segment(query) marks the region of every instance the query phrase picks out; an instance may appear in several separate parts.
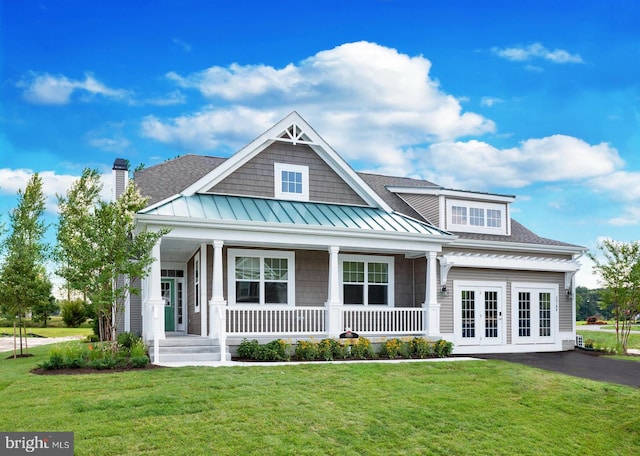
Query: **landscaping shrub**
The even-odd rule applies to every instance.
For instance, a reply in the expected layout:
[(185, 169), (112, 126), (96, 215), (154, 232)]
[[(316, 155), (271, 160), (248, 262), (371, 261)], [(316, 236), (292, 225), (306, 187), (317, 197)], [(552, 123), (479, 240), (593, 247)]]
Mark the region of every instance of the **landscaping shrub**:
[(331, 339), (322, 339), (318, 344), (318, 358), (325, 361), (329, 361), (333, 360), (333, 345)]
[(374, 358), (376, 354), (369, 339), (362, 337), (356, 339), (349, 339), (350, 357), (356, 359), (367, 359)]
[(396, 338), (392, 338), (387, 340), (382, 344), (380, 354), (383, 357), (390, 359), (394, 359), (398, 357), (400, 353), (401, 348), (404, 343), (401, 339)]
[(443, 339), (439, 339), (435, 344), (435, 350), (436, 356), (437, 356), (441, 358), (446, 357), (450, 355), (453, 349), (453, 343), (445, 340)]
[(435, 342), (427, 340), (423, 337), (414, 337), (411, 342), (412, 349), (412, 353), (415, 357), (420, 358), (427, 358), (434, 357), (436, 352)]
[(125, 348), (114, 342), (108, 342), (85, 344), (80, 343), (76, 344), (66, 344), (63, 346), (55, 346), (50, 349), (48, 358), (38, 365), (40, 367), (48, 370), (55, 369), (73, 369), (87, 367), (97, 369), (112, 369), (129, 366), (136, 367), (144, 367), (150, 362), (146, 354), (146, 347), (142, 340), (138, 340), (128, 349)]
[(251, 359), (256, 359), (257, 353), (259, 348), (259, 344), (257, 340), (249, 340), (245, 338), (240, 344), (238, 348), (238, 355), (240, 358)]
[(133, 345), (141, 341), (141, 337), (133, 333), (129, 332), (122, 332), (117, 335), (117, 342), (123, 349), (130, 350)]
[(289, 361), (288, 345), (283, 339), (278, 339), (263, 345), (259, 345), (256, 355), (255, 359), (259, 361)]
[(75, 328), (79, 326), (86, 321), (85, 304), (80, 300), (76, 300), (72, 301), (61, 301), (61, 316), (66, 326)]
[[(297, 360), (302, 361), (310, 361), (318, 359), (318, 345), (314, 340), (308, 341), (300, 340), (297, 344), (295, 350), (295, 356)], [(239, 351), (240, 355), (240, 349)]]

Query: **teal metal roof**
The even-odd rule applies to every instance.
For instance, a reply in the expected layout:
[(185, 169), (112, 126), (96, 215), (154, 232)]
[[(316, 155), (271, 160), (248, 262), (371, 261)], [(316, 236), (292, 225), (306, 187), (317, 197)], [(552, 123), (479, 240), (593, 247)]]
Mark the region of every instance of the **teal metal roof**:
[(148, 210), (143, 210), (141, 214), (150, 215), (182, 217), (199, 219), (272, 223), (380, 231), (391, 232), (449, 236), (450, 234), (430, 225), (396, 213), (389, 213), (381, 209), (366, 207), (319, 203), (275, 200), (235, 196), (204, 194), (198, 194), (190, 196), (182, 196)]

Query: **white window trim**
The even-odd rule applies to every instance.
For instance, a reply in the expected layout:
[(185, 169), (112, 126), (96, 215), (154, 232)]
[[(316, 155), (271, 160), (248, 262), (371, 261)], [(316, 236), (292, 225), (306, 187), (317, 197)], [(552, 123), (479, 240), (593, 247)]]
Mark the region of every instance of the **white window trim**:
[[(541, 283), (513, 282), (511, 285), (511, 295), (512, 307), (511, 311), (512, 321), (512, 344), (529, 344), (533, 343), (540, 344), (553, 344), (557, 342), (559, 327), (559, 285), (551, 283)], [(548, 338), (539, 336), (539, 320), (531, 318), (537, 323), (531, 326), (533, 336), (519, 336), (518, 291), (537, 293), (542, 292), (549, 292), (551, 295), (551, 334)], [(532, 313), (537, 309), (532, 308)]]
[[(507, 329), (506, 298), (507, 282), (465, 281), (454, 280), (453, 284), (454, 292), (454, 335), (457, 345), (504, 345), (507, 340)], [(483, 336), (478, 336), (474, 338), (462, 338), (461, 290), (472, 290), (477, 292), (490, 291), (498, 291), (498, 300), (499, 324), (498, 329), (499, 338), (485, 342)], [(483, 328), (475, 328), (479, 331)]]
[[(309, 170), (308, 166), (280, 163), (274, 163), (274, 194), (275, 198), (287, 200), (305, 201), (309, 201)], [(302, 194), (284, 192), (282, 191), (282, 171), (288, 171), (302, 174)]]
[[(345, 261), (350, 262), (365, 262), (365, 281), (364, 285), (368, 284), (368, 280), (367, 276), (368, 272), (367, 263), (386, 263), (388, 266), (388, 303), (386, 307), (394, 307), (394, 298), (395, 294), (394, 287), (395, 280), (394, 267), (395, 261), (394, 257), (386, 256), (356, 255), (342, 254), (339, 257), (340, 296), (340, 301), (344, 304), (344, 288), (343, 275), (344, 269), (343, 265)], [(366, 302), (362, 304), (352, 304), (356, 307), (368, 306), (370, 305)], [(384, 305), (372, 304), (372, 308), (381, 308), (385, 307)], [(367, 287), (365, 286), (365, 296), (367, 296)], [(345, 304), (343, 305), (351, 306), (351, 304)]]
[[(506, 204), (485, 202), (479, 202), (451, 199), (446, 199), (446, 229), (452, 231), (506, 235), (510, 232), (508, 225), (510, 221), (508, 217), (508, 207)], [(453, 223), (453, 206), (467, 207), (467, 224), (459, 224)], [(487, 226), (487, 210), (499, 210), (501, 214), (501, 227), (491, 227)], [(470, 209), (484, 209), (484, 226), (470, 225)]]
[(200, 306), (202, 286), (200, 264), (200, 252), (198, 251), (194, 257), (193, 271), (194, 283), (194, 313), (200, 313)]
[[(228, 292), (228, 301), (229, 305), (256, 306), (260, 305), (279, 306), (295, 306), (295, 252), (289, 251), (261, 250), (247, 249), (227, 249), (227, 270)], [(260, 286), (260, 303), (236, 303), (235, 270), (235, 262), (237, 257), (256, 257), (260, 258), (261, 269)], [(288, 260), (287, 298), (287, 304), (265, 304), (264, 300), (265, 298), (263, 291), (264, 283), (264, 274), (263, 267), (265, 258), (276, 258)]]

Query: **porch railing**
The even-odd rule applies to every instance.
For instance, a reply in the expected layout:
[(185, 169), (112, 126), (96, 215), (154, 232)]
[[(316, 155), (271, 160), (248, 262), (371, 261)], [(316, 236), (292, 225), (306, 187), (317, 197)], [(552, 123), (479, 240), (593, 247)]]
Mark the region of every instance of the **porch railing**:
[(404, 335), (422, 333), (424, 332), (424, 309), (420, 308), (377, 308), (371, 307), (354, 309), (343, 307), (343, 324), (345, 328), (349, 328), (353, 331), (360, 334), (381, 334)]
[(327, 333), (325, 315), (326, 307), (320, 307), (244, 306), (237, 305), (227, 307), (227, 314), (226, 325), (227, 333), (234, 335), (321, 335)]
[(398, 336), (424, 333), (424, 308), (391, 308), (359, 307), (341, 306), (334, 310), (340, 312), (340, 327), (331, 331), (327, 326), (329, 307), (294, 307), (237, 305), (226, 307), (226, 331), (228, 335), (245, 336), (288, 336), (293, 335), (312, 336), (326, 336), (330, 333), (339, 333), (348, 328), (357, 333), (365, 335), (383, 335)]

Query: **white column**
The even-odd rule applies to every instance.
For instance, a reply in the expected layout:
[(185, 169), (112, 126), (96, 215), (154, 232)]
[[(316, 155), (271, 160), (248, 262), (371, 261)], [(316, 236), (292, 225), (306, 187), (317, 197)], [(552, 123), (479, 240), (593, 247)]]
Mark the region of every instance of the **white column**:
[(329, 337), (337, 337), (344, 329), (342, 326), (342, 305), (340, 301), (340, 293), (339, 260), (338, 256), (339, 250), (339, 246), (331, 246), (329, 249), (329, 262), (328, 299), (324, 306), (327, 308), (327, 317), (326, 324)]
[(440, 337), (440, 305), (437, 299), (438, 288), (437, 279), (437, 252), (426, 252), (427, 269), (426, 276), (425, 302), (422, 304), (425, 311), (425, 332), (428, 337)]
[[(213, 263), (212, 286), (212, 298), (209, 302), (209, 315), (210, 327), (209, 338), (218, 338), (221, 354), (221, 361), (226, 361), (226, 307), (227, 303), (224, 298), (223, 283), (223, 248), (224, 242), (216, 239), (213, 243)], [(228, 272), (232, 274), (233, 270)]]
[(164, 311), (165, 303), (161, 293), (161, 264), (160, 247), (161, 239), (152, 247), (152, 256), (154, 260), (150, 267), (149, 284), (149, 297), (147, 304), (151, 311), (149, 314), (153, 315), (153, 324), (152, 335), (154, 346), (154, 363), (159, 362), (159, 340), (165, 339), (164, 323)]
[(200, 269), (199, 273), (200, 293), (199, 301), (201, 304), (200, 308), (201, 326), (201, 336), (206, 337), (208, 333), (207, 329), (208, 327), (208, 313), (207, 298), (208, 294), (207, 271), (207, 244), (202, 242), (200, 250)]

